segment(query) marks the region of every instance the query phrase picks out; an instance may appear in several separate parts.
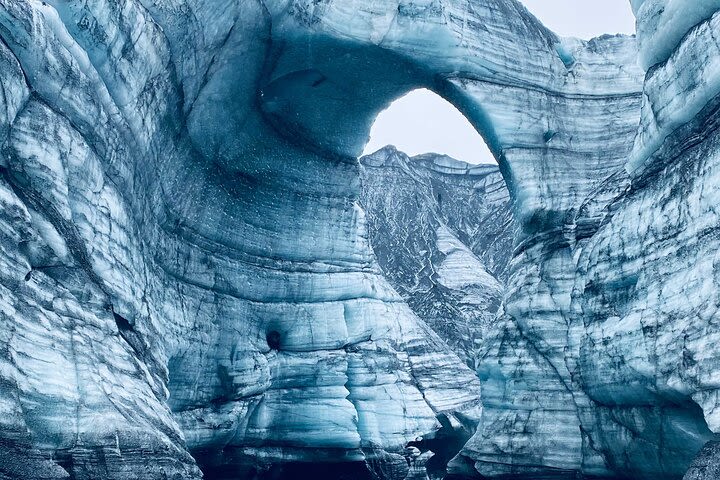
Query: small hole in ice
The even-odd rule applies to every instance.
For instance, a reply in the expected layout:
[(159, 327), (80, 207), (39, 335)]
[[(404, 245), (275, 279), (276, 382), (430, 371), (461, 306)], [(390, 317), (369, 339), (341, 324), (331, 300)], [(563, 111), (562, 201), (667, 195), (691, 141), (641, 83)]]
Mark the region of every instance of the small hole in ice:
[(266, 338), (268, 346), (272, 350), (279, 350), (280, 346), (281, 336), (279, 332), (273, 330), (267, 333)]
[(118, 314), (113, 311), (113, 316), (115, 320), (118, 330), (121, 332), (133, 331), (133, 327), (129, 320)]

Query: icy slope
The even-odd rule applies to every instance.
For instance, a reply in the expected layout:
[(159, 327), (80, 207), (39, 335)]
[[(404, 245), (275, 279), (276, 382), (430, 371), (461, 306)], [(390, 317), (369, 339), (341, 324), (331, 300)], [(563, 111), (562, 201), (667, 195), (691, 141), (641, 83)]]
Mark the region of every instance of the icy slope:
[(429, 154), (410, 158), (393, 147), (386, 147), (361, 159), (362, 194), (359, 200), (367, 215), (371, 246), (386, 277), (413, 310), (471, 366), (475, 366), (478, 345), (485, 331), (491, 329), (505, 289), (506, 269), (512, 250), (514, 232), (509, 195), (496, 165), (469, 165), (441, 155)]
[[(561, 465), (562, 457), (549, 457), (549, 447), (561, 435), (576, 436), (577, 429), (533, 429), (540, 408), (524, 400), (529, 392), (544, 392), (535, 405), (547, 404), (550, 398), (565, 398), (555, 405), (571, 405), (572, 414), (557, 424), (567, 426), (573, 416), (579, 421), (578, 470), (605, 477), (626, 476), (635, 479), (681, 478), (704, 443), (714, 439), (718, 428), (716, 318), (719, 291), (715, 260), (717, 249), (717, 97), (720, 92), (715, 80), (717, 15), (711, 2), (636, 2), (641, 56), (650, 68), (645, 79), (641, 124), (625, 168), (614, 173), (590, 195), (563, 230), (539, 246), (526, 243), (512, 263), (545, 279), (543, 295), (510, 291), (505, 307), (507, 326), (495, 339), (489, 339), (482, 373), (485, 410), (483, 425), (455, 463), (456, 471), (486, 470), (486, 459), (507, 458), (495, 471), (522, 473), (523, 467), (512, 461), (522, 451), (536, 451), (539, 465)], [(715, 443), (710, 441), (687, 474), (687, 478), (715, 478), (717, 463)], [(555, 314), (562, 320), (554, 331), (543, 327)], [(556, 471), (558, 479), (572, 473)], [(551, 416), (562, 419), (560, 408)], [(501, 435), (514, 429), (518, 434)], [(555, 438), (544, 438), (549, 431)]]

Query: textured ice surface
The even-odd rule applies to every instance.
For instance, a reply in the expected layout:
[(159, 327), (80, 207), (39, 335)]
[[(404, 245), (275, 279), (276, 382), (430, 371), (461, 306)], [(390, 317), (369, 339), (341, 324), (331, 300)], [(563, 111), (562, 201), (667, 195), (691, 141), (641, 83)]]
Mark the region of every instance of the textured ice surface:
[(502, 300), (515, 231), (508, 192), (497, 165), (470, 165), (442, 155), (428, 154), (410, 158), (393, 147), (387, 147), (361, 159), (362, 192), (360, 202), (367, 214), (371, 246), (386, 277), (417, 315), (445, 340), (468, 365), (475, 366), (479, 342), (486, 331), (490, 329)]
[(720, 1), (716, 0), (629, 0), (637, 20), (637, 34), (639, 41), (639, 60), (645, 70), (657, 64), (667, 60), (690, 29), (712, 16), (720, 7)]
[[(720, 425), (717, 358), (718, 252), (717, 20), (712, 2), (635, 2), (644, 72), (638, 67), (636, 39), (611, 35), (588, 41), (557, 38), (514, 0), (455, 1), (153, 0), (34, 1), (0, 0), (0, 413), (0, 472), (8, 478), (200, 478), (243, 477), (376, 475), (394, 479), (441, 475), (447, 459), (462, 449), (450, 466), (456, 475), (572, 478), (578, 474), (660, 480), (679, 478)], [(357, 161), (376, 113), (407, 91), (429, 87), (456, 105), (487, 139), (506, 182), (518, 233), (512, 258), (503, 274), (463, 236), (458, 207), (425, 224), (439, 254), (437, 281), (459, 294), (494, 276), (507, 287), (494, 327), (483, 332), (476, 377), (460, 344), (450, 346), (408, 305), (412, 296), (394, 289), (372, 250), (368, 218), (360, 204), (362, 167)], [(439, 172), (463, 180), (478, 174), (443, 160), (425, 164), (426, 180)], [(707, 445), (690, 474), (711, 472), (714, 444)]]

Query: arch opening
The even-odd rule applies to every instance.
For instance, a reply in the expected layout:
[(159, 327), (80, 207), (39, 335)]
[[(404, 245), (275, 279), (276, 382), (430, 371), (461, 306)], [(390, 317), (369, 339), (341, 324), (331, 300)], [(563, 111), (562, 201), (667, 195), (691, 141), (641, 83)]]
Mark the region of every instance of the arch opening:
[[(360, 202), (367, 215), (370, 244), (384, 276), (416, 315), (424, 321), (472, 371), (476, 371), (482, 352), (481, 340), (493, 329), (506, 287), (515, 231), (510, 195), (502, 172), (493, 152), (475, 125), (486, 129), (492, 136), (492, 127), (479, 107), (468, 106), (466, 111), (476, 116), (474, 124), (452, 103), (429, 89), (418, 88), (398, 98), (378, 114), (370, 130), (370, 138), (360, 159), (361, 185)], [(431, 454), (424, 468), (434, 478), (444, 477), (448, 463), (476, 431), (477, 421), (465, 420), (452, 422), (440, 415), (437, 419), (443, 427), (407, 443), (405, 453), (409, 466), (419, 458)], [(463, 106), (462, 96), (454, 97), (450, 87), (440, 91)]]
[(448, 343), (470, 368), (475, 369), (478, 345), (485, 329), (491, 328), (504, 292), (516, 233), (511, 197), (504, 175), (494, 154), (475, 125), (485, 126), (487, 122), (472, 122), (454, 105), (430, 89), (418, 88), (396, 99), (378, 115), (370, 130), (370, 139), (360, 160), (362, 191), (360, 201), (367, 214), (371, 245), (385, 276), (417, 315)]
[(378, 115), (370, 130), (370, 137), (362, 155), (368, 155), (387, 145), (393, 145), (399, 150), (411, 156), (429, 153), (441, 154), (471, 164), (497, 164), (497, 161), (482, 137), (468, 119), (452, 104), (427, 88), (420, 88), (411, 91), (395, 101)]

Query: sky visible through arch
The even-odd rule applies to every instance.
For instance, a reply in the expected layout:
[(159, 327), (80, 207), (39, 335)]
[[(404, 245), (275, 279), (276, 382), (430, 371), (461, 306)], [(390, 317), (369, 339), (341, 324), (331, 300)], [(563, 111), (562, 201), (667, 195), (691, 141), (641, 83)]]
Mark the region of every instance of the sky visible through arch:
[[(432, 152), (442, 153), (469, 163), (496, 163), (484, 142), (464, 116), (449, 103), (432, 92), (420, 88), (395, 101), (387, 110), (381, 112), (372, 128), (364, 154), (371, 153), (390, 143), (410, 155)], [(519, 0), (549, 28), (561, 36), (569, 36), (587, 39), (607, 33), (614, 33), (635, 34), (635, 24), (629, 0)]]

